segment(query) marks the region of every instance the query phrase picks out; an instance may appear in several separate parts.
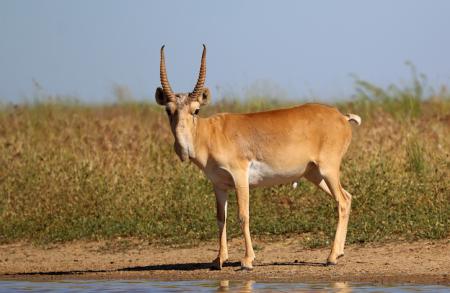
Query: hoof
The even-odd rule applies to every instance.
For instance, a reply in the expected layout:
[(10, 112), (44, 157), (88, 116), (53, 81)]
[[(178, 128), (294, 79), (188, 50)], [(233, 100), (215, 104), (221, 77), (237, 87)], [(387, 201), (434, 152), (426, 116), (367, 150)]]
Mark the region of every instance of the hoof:
[(339, 257), (339, 255), (338, 254), (334, 254), (332, 253), (328, 256), (326, 265), (328, 266), (335, 265), (337, 264), (337, 260)]
[(241, 260), (241, 270), (253, 270), (253, 264), (252, 266), (253, 258), (245, 258)]
[(211, 269), (216, 270), (221, 270), (223, 265), (223, 263), (227, 260), (220, 261), (222, 260), (218, 257), (212, 261), (211, 265)]
[(332, 266), (337, 264), (337, 261), (338, 257), (332, 256), (330, 255), (327, 259), (326, 267), (327, 266)]
[(244, 271), (252, 271), (253, 270), (253, 266), (243, 266), (241, 263), (241, 269), (239, 270)]

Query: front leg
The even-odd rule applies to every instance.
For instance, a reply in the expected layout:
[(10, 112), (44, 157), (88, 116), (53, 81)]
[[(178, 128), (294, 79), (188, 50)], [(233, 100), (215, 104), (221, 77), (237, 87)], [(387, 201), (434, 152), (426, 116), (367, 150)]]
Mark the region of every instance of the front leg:
[(223, 264), (228, 258), (227, 242), (226, 229), (227, 205), (227, 201), (228, 195), (227, 191), (220, 188), (214, 185), (214, 190), (216, 198), (217, 220), (218, 227), (219, 231), (219, 253), (217, 257), (213, 262), (213, 268), (220, 270)]
[(250, 234), (249, 221), (249, 190), (248, 179), (246, 175), (236, 180), (235, 185), (238, 205), (238, 214), (241, 227), (244, 236), (245, 244), (245, 255), (241, 262), (241, 269), (253, 269), (252, 261), (256, 258), (253, 250), (251, 238)]

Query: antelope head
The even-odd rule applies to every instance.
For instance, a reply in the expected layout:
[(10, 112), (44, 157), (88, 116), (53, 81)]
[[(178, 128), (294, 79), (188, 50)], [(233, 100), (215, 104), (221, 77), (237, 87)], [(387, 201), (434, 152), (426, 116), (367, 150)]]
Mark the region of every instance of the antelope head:
[(170, 124), (171, 130), (175, 139), (174, 147), (176, 153), (182, 161), (196, 157), (195, 153), (194, 142), (196, 132), (196, 128), (200, 107), (206, 105), (210, 100), (210, 92), (208, 88), (204, 88), (206, 73), (206, 47), (204, 44), (198, 80), (192, 92), (188, 93), (174, 93), (171, 88), (167, 76), (165, 64), (164, 46), (161, 47), (160, 68), (160, 79), (162, 87), (156, 88), (155, 98), (157, 103), (166, 107), (166, 111)]

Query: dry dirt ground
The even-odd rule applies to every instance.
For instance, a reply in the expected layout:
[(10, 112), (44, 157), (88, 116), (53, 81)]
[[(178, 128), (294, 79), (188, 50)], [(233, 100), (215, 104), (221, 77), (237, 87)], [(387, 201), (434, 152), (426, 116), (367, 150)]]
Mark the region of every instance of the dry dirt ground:
[(186, 280), (199, 279), (234, 280), (318, 282), (345, 281), (361, 282), (450, 284), (450, 239), (435, 241), (422, 241), (410, 243), (403, 242), (374, 245), (350, 245), (346, 247), (346, 256), (340, 259), (337, 266), (324, 266), (329, 249), (305, 249), (300, 246), (300, 242), (296, 237), (278, 241), (267, 241), (259, 239), (255, 240), (257, 257), (253, 271), (240, 271), (239, 259), (243, 254), (242, 240), (233, 240), (229, 242), (230, 259), (221, 272), (210, 270), (210, 261), (216, 257), (217, 243), (206, 243), (187, 248), (178, 248), (149, 245), (142, 241), (126, 239), (112, 241), (86, 242), (75, 242), (45, 247), (38, 247), (23, 243), (0, 245), (0, 280), (11, 279), (43, 280), (64, 279), (125, 279)]

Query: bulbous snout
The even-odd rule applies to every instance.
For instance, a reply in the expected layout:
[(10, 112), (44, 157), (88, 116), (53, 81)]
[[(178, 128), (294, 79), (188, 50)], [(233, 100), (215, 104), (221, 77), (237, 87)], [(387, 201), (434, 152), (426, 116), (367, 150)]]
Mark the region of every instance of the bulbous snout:
[(176, 141), (174, 144), (174, 149), (177, 155), (183, 163), (184, 162), (189, 158), (189, 156), (188, 151), (184, 148)]

